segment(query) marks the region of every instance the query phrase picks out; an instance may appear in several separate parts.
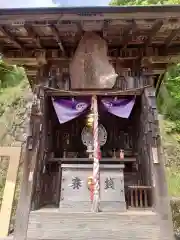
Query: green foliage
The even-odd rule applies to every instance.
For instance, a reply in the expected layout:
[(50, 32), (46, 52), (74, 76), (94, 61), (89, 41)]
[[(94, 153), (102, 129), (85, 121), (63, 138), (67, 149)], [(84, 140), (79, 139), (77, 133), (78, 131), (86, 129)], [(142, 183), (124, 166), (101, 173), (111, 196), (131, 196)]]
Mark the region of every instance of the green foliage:
[(168, 181), (169, 179), (168, 184), (169, 194), (172, 196), (177, 197), (179, 196), (180, 190), (180, 174), (178, 170), (174, 168), (173, 170), (175, 171), (172, 171), (172, 168), (167, 168), (166, 170)]
[(128, 5), (126, 6), (131, 5), (162, 5), (175, 4), (179, 4), (180, 2), (180, 0), (112, 0), (110, 3), (110, 5), (118, 5), (116, 6), (123, 5)]
[[(9, 65), (2, 60), (0, 60), (0, 89), (6, 88), (9, 87), (15, 86), (22, 81), (22, 80), (25, 76), (25, 72), (23, 68), (22, 67), (18, 67), (15, 65)], [(1, 91), (2, 93), (2, 90)]]
[(1, 206), (3, 195), (4, 188), (6, 179), (7, 170), (9, 165), (9, 160), (8, 162), (7, 158), (1, 158), (0, 161), (0, 209), (1, 207)]
[(179, 233), (180, 219), (180, 200), (175, 198), (175, 200), (174, 198), (171, 202), (172, 215), (173, 221), (173, 223), (175, 231)]
[(16, 65), (9, 65), (2, 60), (0, 60), (0, 116), (2, 116), (7, 109), (17, 103), (20, 98), (20, 91), (22, 91), (23, 87), (26, 82), (21, 80), (24, 80), (26, 77), (25, 73), (24, 68), (15, 66)]
[(180, 64), (170, 67), (165, 77), (163, 85), (161, 87), (158, 97), (158, 105), (160, 113), (164, 115), (165, 118), (169, 120), (169, 124), (167, 130), (166, 128), (167, 133), (171, 133), (180, 132), (180, 118), (179, 120), (180, 112)]

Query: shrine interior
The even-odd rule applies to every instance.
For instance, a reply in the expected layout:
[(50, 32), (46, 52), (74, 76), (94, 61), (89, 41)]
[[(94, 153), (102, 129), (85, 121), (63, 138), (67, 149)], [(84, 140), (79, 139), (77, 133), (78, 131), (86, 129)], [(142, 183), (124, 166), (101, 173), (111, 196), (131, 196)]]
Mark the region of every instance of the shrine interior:
[[(99, 141), (102, 142), (101, 151), (101, 156), (100, 165), (106, 166), (113, 165), (111, 166), (124, 165), (124, 191), (126, 204), (126, 208), (152, 207), (151, 184), (150, 166), (149, 161), (142, 156), (141, 149), (142, 141), (140, 131), (141, 125), (140, 121), (141, 111), (141, 96), (136, 96), (135, 104), (128, 119), (123, 118), (119, 118), (111, 114), (100, 109), (99, 112), (99, 124), (101, 131), (99, 134)], [(53, 106), (51, 96), (45, 97), (45, 105), (46, 121), (45, 128), (46, 144), (48, 150), (47, 154), (47, 158), (44, 164), (45, 171), (41, 175), (41, 186), (39, 207), (51, 206), (52, 207), (58, 208), (62, 198), (62, 184), (63, 180), (62, 173), (62, 166), (63, 164), (88, 166), (93, 164), (93, 160), (88, 157), (85, 135), (86, 131), (88, 131), (87, 118), (90, 110), (75, 119), (63, 124), (60, 124)], [(134, 191), (133, 186), (146, 186), (139, 192)], [(121, 160), (120, 153), (122, 149), (124, 156)], [(98, 101), (102, 98), (99, 96)], [(89, 171), (92, 172), (92, 167)]]

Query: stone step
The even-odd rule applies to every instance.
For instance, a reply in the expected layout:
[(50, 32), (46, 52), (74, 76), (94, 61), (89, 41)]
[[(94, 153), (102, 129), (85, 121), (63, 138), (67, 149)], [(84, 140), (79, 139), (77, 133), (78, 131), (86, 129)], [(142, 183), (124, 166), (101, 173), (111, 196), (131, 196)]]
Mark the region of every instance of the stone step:
[(35, 211), (30, 213), (29, 223), (28, 230), (28, 240), (48, 240), (46, 239), (53, 240), (94, 240), (151, 240), (160, 240), (160, 228), (158, 222), (158, 218), (156, 214), (150, 211), (144, 212), (109, 213), (72, 213), (68, 212), (66, 213), (62, 213), (58, 211), (42, 211)]

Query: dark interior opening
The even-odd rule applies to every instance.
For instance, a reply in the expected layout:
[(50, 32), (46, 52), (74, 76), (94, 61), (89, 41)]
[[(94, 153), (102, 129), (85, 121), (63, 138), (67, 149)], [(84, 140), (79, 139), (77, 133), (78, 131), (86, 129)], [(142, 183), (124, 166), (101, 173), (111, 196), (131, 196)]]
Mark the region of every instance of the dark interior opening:
[[(119, 150), (122, 149), (125, 151), (125, 156), (135, 156), (137, 149), (137, 123), (139, 114), (138, 113), (140, 109), (140, 102), (137, 96), (135, 105), (130, 115), (129, 119), (119, 118), (109, 113), (99, 109), (99, 125), (103, 125), (107, 133), (107, 140), (105, 144), (101, 148), (102, 158), (111, 158), (115, 156), (115, 154), (117, 158), (119, 155)], [(51, 135), (51, 150), (54, 154), (54, 158), (62, 158), (65, 149), (67, 153), (66, 157), (85, 158), (87, 157), (87, 147), (83, 145), (81, 137), (82, 131), (86, 125), (88, 112), (64, 124), (60, 124), (54, 109), (52, 105), (51, 98), (48, 98), (48, 111), (47, 113), (50, 118), (50, 122), (48, 126), (48, 131)]]
[[(150, 175), (148, 159), (143, 159), (139, 150), (139, 146), (143, 143), (139, 133), (141, 106), (141, 97), (138, 96), (130, 116), (128, 119), (119, 118), (109, 113), (102, 110), (99, 111), (99, 124), (103, 125), (107, 133), (107, 141), (101, 148), (101, 153), (102, 157), (99, 164), (117, 164), (123, 163), (125, 167), (124, 170), (124, 183), (127, 208), (129, 205), (129, 186), (135, 186), (148, 185), (150, 181)], [(43, 204), (54, 204), (58, 207), (61, 195), (60, 191), (61, 181), (61, 169), (60, 167), (62, 163), (67, 163), (71, 164), (76, 163), (81, 164), (92, 164), (92, 160), (88, 159), (87, 147), (82, 144), (81, 134), (83, 129), (86, 125), (87, 115), (88, 113), (83, 114), (79, 117), (64, 124), (60, 124), (52, 104), (51, 98), (47, 97), (47, 107), (46, 112), (48, 121), (46, 129), (48, 145), (49, 156), (51, 156), (47, 164), (47, 170), (43, 177), (44, 179), (42, 195)], [(124, 160), (120, 160), (119, 155), (120, 148), (124, 150)], [(148, 206), (151, 206), (151, 195), (148, 191)], [(137, 193), (138, 198), (140, 202), (141, 196)], [(49, 191), (47, 186), (51, 186)], [(141, 199), (145, 199), (144, 194)], [(63, 154), (66, 150), (66, 156)]]

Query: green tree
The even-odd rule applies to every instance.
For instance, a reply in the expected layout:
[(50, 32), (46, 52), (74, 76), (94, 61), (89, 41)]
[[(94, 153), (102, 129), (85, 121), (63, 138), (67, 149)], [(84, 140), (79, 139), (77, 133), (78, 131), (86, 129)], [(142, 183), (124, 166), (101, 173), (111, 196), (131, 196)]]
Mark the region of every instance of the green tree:
[(124, 5), (128, 5), (126, 6), (131, 5), (159, 5), (174, 4), (180, 4), (180, 0), (112, 0), (110, 3), (110, 5), (117, 5), (115, 6)]
[(6, 63), (1, 59), (0, 62), (0, 86), (1, 92), (2, 92), (4, 88), (11, 87), (12, 87), (18, 84), (23, 79), (25, 75), (24, 68), (20, 67), (18, 67), (15, 65), (10, 65)]

